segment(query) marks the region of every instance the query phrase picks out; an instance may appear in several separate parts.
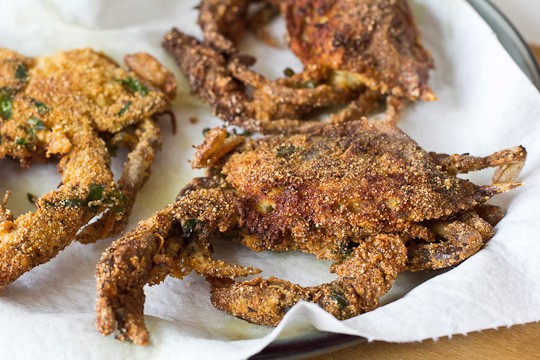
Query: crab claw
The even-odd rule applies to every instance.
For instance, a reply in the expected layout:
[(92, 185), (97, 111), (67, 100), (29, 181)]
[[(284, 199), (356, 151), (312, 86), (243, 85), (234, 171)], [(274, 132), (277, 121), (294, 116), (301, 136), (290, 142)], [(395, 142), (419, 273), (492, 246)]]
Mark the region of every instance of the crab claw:
[(258, 273), (259, 269), (234, 265), (211, 259), (211, 247), (207, 240), (210, 233), (226, 232), (238, 222), (234, 199), (229, 201), (224, 189), (199, 189), (189, 190), (174, 203), (161, 210), (145, 221), (141, 221), (135, 229), (116, 241), (106, 250), (97, 266), (96, 272), (98, 296), (96, 326), (101, 334), (108, 335), (118, 329), (118, 340), (130, 340), (139, 345), (146, 345), (149, 341), (149, 334), (144, 321), (144, 285), (160, 283), (168, 274), (181, 278), (193, 270), (206, 276), (232, 277), (245, 276)]
[(230, 279), (207, 277), (211, 287), (211, 300), (214, 306), (235, 316), (254, 323), (272, 326), (276, 326), (288, 310), (301, 300), (317, 303), (321, 307), (339, 319), (345, 319), (376, 308), (380, 297), (389, 290), (400, 271), (404, 270), (407, 257), (405, 246), (402, 239), (396, 235), (378, 235), (368, 238), (361, 242), (353, 251), (350, 257), (332, 267), (332, 271), (339, 276), (335, 281), (317, 286), (305, 288), (291, 282), (274, 277), (268, 279), (256, 278), (242, 282), (236, 282)]
[(152, 56), (146, 53), (136, 53), (134, 54), (126, 55), (124, 59), (126, 65), (142, 79), (154, 87), (165, 93), (170, 100), (174, 99), (176, 95), (177, 85), (174, 75)]

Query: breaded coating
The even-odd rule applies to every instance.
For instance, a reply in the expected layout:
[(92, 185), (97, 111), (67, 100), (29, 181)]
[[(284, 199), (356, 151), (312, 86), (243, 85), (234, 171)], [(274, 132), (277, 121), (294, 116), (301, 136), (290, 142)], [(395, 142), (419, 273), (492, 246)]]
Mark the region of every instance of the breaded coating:
[[(358, 97), (359, 89), (345, 87), (335, 87), (330, 84), (331, 76), (329, 71), (314, 69), (307, 80), (307, 73), (293, 77), (272, 81), (250, 70), (247, 65), (245, 58), (235, 57), (230, 59), (210, 46), (199, 41), (193, 37), (174, 29), (166, 35), (163, 45), (171, 53), (190, 82), (192, 92), (212, 107), (215, 115), (229, 123), (254, 131), (269, 133), (279, 132), (271, 122), (277, 120), (293, 122), (316, 109), (333, 105), (344, 105)], [(253, 93), (249, 94), (248, 88), (253, 88)], [(379, 98), (371, 102), (376, 105)], [(313, 79), (317, 80), (317, 86), (314, 85)]]
[(304, 63), (330, 67), (343, 72), (350, 80), (361, 82), (374, 90), (411, 100), (434, 100), (434, 95), (428, 85), (429, 71), (433, 66), (431, 56), (420, 43), (420, 36), (406, 0), (287, 0), (283, 1), (268, 0), (280, 8), (285, 18), (290, 41), (290, 48)]
[[(429, 101), (437, 99), (428, 85), (429, 71), (433, 66), (430, 54), (423, 46), (411, 12), (406, 0), (320, 0), (284, 1), (264, 0), (261, 9), (250, 16), (249, 5), (260, 1), (246, 0), (201, 0), (199, 20), (204, 36), (203, 43), (174, 29), (166, 35), (163, 44), (166, 49), (175, 59), (183, 72), (189, 79), (193, 92), (211, 106), (217, 116), (230, 123), (250, 130), (268, 133), (292, 133), (291, 128), (305, 127), (299, 119), (314, 121), (315, 110), (330, 106), (349, 105), (331, 117), (328, 122), (340, 122), (358, 119), (378, 109), (381, 102), (386, 102), (385, 119), (395, 124), (407, 102), (420, 100)], [(239, 55), (236, 46), (245, 28), (250, 28), (261, 34), (260, 27), (269, 22), (278, 11), (285, 17), (290, 48), (304, 64), (304, 71), (297, 75), (290, 69), (284, 69), (286, 77), (271, 81), (248, 69), (255, 59)], [(253, 89), (252, 95), (247, 89)]]
[[(207, 277), (211, 285), (212, 303), (227, 312), (257, 324), (276, 325), (287, 311), (300, 300), (315, 302), (341, 320), (376, 308), (380, 297), (389, 290), (398, 274), (405, 270), (428, 270), (456, 265), (478, 251), (494, 234), (493, 227), (502, 217), (500, 208), (484, 204), (491, 197), (521, 184), (512, 182), (480, 186), (454, 176), (459, 173), (491, 166), (522, 166), (527, 153), (523, 147), (508, 149), (470, 163), (459, 161), (463, 156), (429, 154), (396, 127), (363, 119), (344, 123), (320, 126), (293, 135), (279, 135), (253, 139), (231, 134), (220, 128), (210, 130), (196, 152), (193, 167), (209, 167), (209, 176), (193, 180), (179, 195), (175, 203), (143, 222), (132, 232), (113, 244), (98, 264), (98, 329), (106, 335), (118, 328), (122, 339), (128, 338), (140, 344), (149, 341), (141, 306), (144, 299), (142, 286), (156, 282), (152, 272), (161, 269), (159, 281), (169, 272), (176, 275), (194, 271)], [(232, 280), (241, 274), (256, 273), (256, 268), (236, 272), (234, 266), (211, 259), (210, 239), (224, 239), (238, 242), (253, 250), (291, 251), (298, 250), (315, 254), (318, 258), (335, 260), (331, 270), (339, 276), (334, 282), (306, 288), (277, 278), (256, 278), (242, 282)], [(147, 256), (161, 255), (143, 268), (122, 254), (131, 254), (148, 242), (148, 238), (160, 245), (150, 245)], [(168, 265), (162, 267), (162, 253), (157, 248), (174, 250), (166, 255)]]
[[(36, 202), (37, 210), (14, 218), (2, 203), (0, 221), (0, 290), (30, 269), (50, 260), (78, 236), (81, 241), (91, 242), (121, 230), (126, 223), (137, 193), (148, 176), (150, 166), (161, 145), (159, 129), (152, 117), (169, 109), (168, 97), (155, 83), (147, 83), (134, 72), (123, 69), (103, 54), (89, 49), (74, 50), (36, 58), (28, 58), (7, 49), (0, 49), (0, 159), (7, 157), (19, 160), (22, 166), (29, 166), (33, 160), (45, 161), (51, 158), (59, 158), (59, 171), (62, 175), (62, 182), (57, 189), (46, 194)], [(109, 152), (119, 137), (132, 139), (129, 145), (134, 149), (129, 155), (121, 178), (116, 185), (111, 172)], [(148, 55), (134, 55), (141, 70), (145, 64), (157, 68), (159, 63)], [(89, 221), (100, 214), (101, 218), (78, 234)], [(174, 86), (170, 76), (166, 76), (169, 90)]]

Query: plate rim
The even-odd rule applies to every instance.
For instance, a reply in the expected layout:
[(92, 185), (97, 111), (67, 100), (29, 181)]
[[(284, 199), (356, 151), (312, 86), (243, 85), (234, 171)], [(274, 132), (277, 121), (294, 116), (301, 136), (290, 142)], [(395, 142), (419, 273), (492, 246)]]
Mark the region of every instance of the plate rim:
[[(495, 33), (500, 43), (536, 88), (540, 91), (540, 67), (529, 46), (517, 29), (503, 12), (489, 0), (466, 0), (483, 19)], [(359, 343), (367, 342), (366, 338), (357, 336), (319, 331), (308, 336), (301, 336), (283, 340), (275, 340), (258, 353), (248, 359), (253, 360), (281, 359), (286, 360), (298, 359), (325, 354), (352, 346)]]

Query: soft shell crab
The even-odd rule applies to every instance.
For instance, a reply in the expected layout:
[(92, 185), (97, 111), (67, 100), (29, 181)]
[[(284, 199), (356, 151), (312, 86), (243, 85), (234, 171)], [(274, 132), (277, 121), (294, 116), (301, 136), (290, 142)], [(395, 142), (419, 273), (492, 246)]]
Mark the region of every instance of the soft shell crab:
[[(41, 57), (29, 58), (7, 49), (0, 49), (0, 159), (7, 157), (20, 160), (22, 166), (29, 166), (32, 161), (45, 161), (52, 157), (59, 158), (59, 171), (62, 175), (62, 182), (57, 189), (44, 195), (35, 202), (38, 210), (16, 217), (5, 207), (8, 196), (0, 203), (0, 291), (27, 271), (50, 260), (76, 238), (82, 242), (91, 242), (123, 230), (137, 193), (148, 176), (150, 167), (161, 144), (159, 128), (152, 116), (169, 110), (169, 100), (175, 95), (176, 85), (173, 76), (148, 54), (141, 53), (127, 56), (125, 61), (133, 71), (126, 71), (103, 54), (89, 49), (74, 50)], [(108, 148), (120, 145), (131, 147), (121, 178), (116, 185), (110, 167)], [(87, 226), (88, 222), (99, 214), (99, 220)]]
[[(179, 195), (175, 202), (139, 224), (137, 228), (115, 242), (103, 255), (97, 269), (97, 327), (102, 334), (109, 334), (118, 328), (120, 339), (130, 339), (139, 344), (146, 344), (150, 338), (144, 323), (144, 284), (157, 284), (169, 274), (180, 277), (191, 271), (204, 275), (211, 282), (212, 304), (229, 313), (258, 324), (275, 325), (294, 304), (301, 300), (314, 302), (341, 320), (377, 308), (379, 298), (388, 291), (400, 271), (434, 269), (457, 264), (478, 251), (494, 234), (493, 226), (502, 218), (501, 208), (484, 204), (490, 197), (519, 185), (513, 182), (526, 158), (525, 149), (519, 146), (484, 157), (427, 153), (397, 128), (364, 120), (325, 125), (292, 135), (283, 135), (247, 140), (242, 136), (230, 135), (223, 129), (213, 129), (207, 133), (204, 143), (198, 147), (192, 166), (210, 168), (208, 176), (193, 180)], [(313, 253), (319, 258), (336, 260), (331, 270), (339, 276), (331, 283), (305, 288), (277, 278), (258, 278), (236, 283), (233, 278), (258, 273), (257, 269), (236, 266), (212, 259), (210, 241), (213, 237), (237, 241), (253, 250), (300, 251)], [(497, 165), (494, 185), (478, 186), (454, 175)]]
[(283, 133), (302, 123), (297, 120), (310, 115), (314, 110), (334, 105), (348, 105), (332, 117), (331, 122), (340, 122), (357, 119), (372, 112), (383, 99), (387, 103), (386, 118), (395, 123), (406, 101), (434, 100), (435, 96), (427, 84), (432, 62), (430, 54), (423, 48), (410, 10), (405, 0), (358, 0), (336, 1), (330, 0), (270, 1), (266, 2), (280, 9), (285, 18), (292, 50), (306, 66), (303, 72), (295, 75), (289, 68), (286, 77), (273, 81), (249, 69), (254, 59), (238, 54), (235, 46), (246, 25), (250, 0), (202, 0), (199, 21), (205, 36), (204, 43), (175, 29), (164, 38), (164, 46), (173, 56), (189, 79), (193, 92), (212, 107), (217, 116), (231, 124), (255, 131), (270, 133)]

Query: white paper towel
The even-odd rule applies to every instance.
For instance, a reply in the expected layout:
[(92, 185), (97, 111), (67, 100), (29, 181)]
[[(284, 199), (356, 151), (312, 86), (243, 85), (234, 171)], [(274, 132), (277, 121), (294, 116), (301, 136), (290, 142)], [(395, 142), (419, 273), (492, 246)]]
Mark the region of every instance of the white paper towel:
[[(540, 149), (534, 140), (540, 138), (540, 98), (537, 91), (510, 58), (486, 24), (463, 0), (413, 0), (412, 4), (425, 44), (433, 53), (436, 65), (430, 83), (439, 98), (438, 102), (417, 104), (409, 108), (399, 125), (426, 149), (439, 152), (485, 155), (500, 149), (521, 144), (530, 152), (522, 175), (524, 186), (496, 199), (509, 213), (497, 227), (497, 234), (483, 250), (454, 269), (426, 274), (403, 274), (383, 301), (386, 305), (372, 312), (344, 321), (338, 321), (313, 304), (303, 303), (292, 309), (276, 329), (252, 325), (216, 310), (210, 303), (208, 287), (200, 276), (191, 275), (182, 281), (169, 278), (161, 285), (147, 288), (146, 313), (152, 344), (145, 348), (118, 342), (112, 337), (101, 337), (94, 328), (95, 285), (94, 268), (102, 252), (112, 240), (90, 245), (72, 244), (52, 261), (31, 271), (9, 286), (0, 298), (0, 359), (39, 357), (43, 359), (101, 358), (158, 359), (204, 358), (237, 359), (255, 354), (278, 336), (287, 338), (312, 331), (311, 325), (321, 330), (360, 335), (370, 339), (401, 342), (412, 341), (540, 320), (540, 245), (537, 222), (540, 196)], [(220, 124), (207, 107), (189, 95), (189, 88), (172, 60), (159, 46), (164, 33), (175, 26), (190, 34), (201, 35), (196, 23), (196, 1), (158, 0), (108, 1), (21, 0), (0, 2), (0, 46), (34, 56), (88, 46), (105, 52), (119, 61), (129, 52), (146, 51), (154, 55), (175, 72), (179, 81), (179, 98), (173, 106), (180, 124), (178, 134), (172, 137), (170, 125), (163, 123), (164, 143), (150, 179), (138, 198), (130, 227), (172, 201), (177, 193), (196, 173), (190, 169), (191, 146), (200, 142), (202, 128)], [(217, 245), (219, 254), (240, 264), (254, 264), (264, 270), (263, 276), (275, 275), (307, 286), (332, 280), (334, 276), (328, 273), (329, 262), (318, 261), (308, 254), (253, 253), (238, 246), (231, 248)], [(0, 193), (7, 189), (14, 191), (8, 206), (19, 214), (33, 209), (26, 199), (26, 193), (42, 194), (55, 187), (59, 180), (54, 165), (35, 165), (30, 169), (21, 169), (13, 161), (1, 160), (0, 165)], [(288, 50), (267, 48), (247, 38), (242, 49), (260, 58), (255, 68), (270, 76), (279, 76), (287, 66), (300, 71), (301, 65)], [(488, 184), (490, 173), (485, 171), (470, 177), (476, 182)], [(276, 33), (283, 33), (283, 23), (273, 26)], [(194, 125), (187, 120), (196, 116), (200, 121)], [(116, 169), (121, 166), (121, 158), (115, 160)]]

